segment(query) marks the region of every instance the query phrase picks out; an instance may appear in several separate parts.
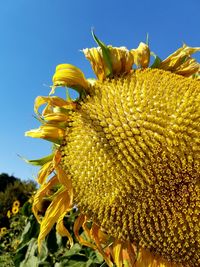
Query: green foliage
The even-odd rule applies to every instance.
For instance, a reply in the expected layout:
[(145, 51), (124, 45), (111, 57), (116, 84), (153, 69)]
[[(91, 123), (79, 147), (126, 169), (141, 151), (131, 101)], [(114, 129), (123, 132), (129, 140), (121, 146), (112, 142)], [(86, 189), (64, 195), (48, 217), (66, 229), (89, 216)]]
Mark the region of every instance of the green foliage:
[[(67, 238), (63, 237), (56, 233), (55, 228), (50, 232), (46, 239), (42, 244), (41, 252), (39, 255), (38, 252), (37, 239), (39, 231), (39, 225), (34, 217), (31, 213), (27, 219), (27, 223), (21, 236), (20, 243), (14, 257), (14, 263), (16, 267), (39, 267), (47, 267), (51, 266), (60, 267), (68, 267), (72, 266), (83, 267), (97, 267), (103, 265), (103, 259), (98, 252), (96, 252), (75, 242), (72, 248), (69, 248), (69, 245), (67, 241)], [(70, 226), (68, 227), (73, 237), (72, 226), (77, 214), (77, 212), (75, 211), (65, 218), (65, 225)]]
[(9, 226), (8, 228), (2, 227), (6, 230), (5, 231), (4, 233), (0, 232), (0, 266), (14, 266), (13, 260), (13, 256), (17, 248), (20, 241), (21, 235), (25, 226), (26, 218), (21, 212), (21, 210), (19, 210), (19, 212), (15, 214), (12, 214), (10, 218), (8, 218), (9, 222)]
[(1, 173), (0, 176), (0, 192), (3, 192), (9, 184), (13, 184), (14, 182), (18, 180), (17, 178), (13, 176), (9, 176), (9, 175), (5, 173)]
[(20, 205), (22, 206), (30, 197), (32, 193), (32, 192), (36, 190), (36, 184), (32, 181), (21, 181), (17, 178), (13, 176), (10, 176), (6, 174), (0, 174), (0, 185), (4, 187), (0, 187), (2, 191), (0, 193), (0, 211), (1, 209), (0, 218), (0, 227), (9, 227), (9, 221), (7, 217), (7, 213), (10, 208), (11, 208), (14, 201), (16, 200), (20, 201)]
[[(76, 241), (73, 232), (73, 225), (75, 220), (78, 215), (78, 212), (75, 208), (69, 215), (65, 217), (64, 223), (74, 240), (74, 244), (72, 248), (69, 247), (68, 238), (59, 236), (54, 227), (42, 244), (41, 252), (39, 255), (37, 240), (39, 233), (40, 226), (32, 212), (31, 195), (36, 188), (35, 182), (23, 182), (14, 177), (10, 178), (5, 174), (0, 175), (0, 184), (6, 183), (5, 192), (0, 192), (0, 206), (1, 210), (0, 219), (0, 266), (13, 267), (49, 267), (53, 266), (58, 267), (105, 267), (107, 266), (98, 252), (94, 251), (91, 249), (81, 245)], [(13, 204), (17, 199), (19, 202), (15, 212), (12, 212)], [(8, 183), (2, 182), (5, 177), (9, 181)], [(7, 213), (9, 210), (9, 217)], [(5, 231), (2, 232), (3, 227)]]

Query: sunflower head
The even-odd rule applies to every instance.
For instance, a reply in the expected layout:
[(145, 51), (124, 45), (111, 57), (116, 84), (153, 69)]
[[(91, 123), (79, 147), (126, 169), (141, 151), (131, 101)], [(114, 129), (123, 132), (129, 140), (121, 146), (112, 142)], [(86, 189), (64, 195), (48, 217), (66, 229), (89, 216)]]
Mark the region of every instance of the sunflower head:
[(0, 227), (0, 237), (5, 235), (7, 233), (8, 229), (6, 227), (2, 227), (1, 229)]
[[(124, 47), (107, 46), (93, 34), (95, 40), (99, 46), (96, 48), (84, 49), (83, 53), (90, 62), (97, 77), (96, 80), (86, 79), (81, 70), (69, 64), (58, 65), (53, 78), (53, 88), (51, 93), (55, 93), (55, 88), (59, 86), (71, 87), (79, 92), (80, 96), (77, 100), (60, 98), (56, 96), (38, 97), (35, 102), (35, 111), (42, 123), (39, 129), (28, 131), (26, 135), (47, 140), (53, 142), (53, 154), (29, 163), (42, 166), (36, 178), (41, 185), (34, 198), (33, 211), (41, 226), (38, 242), (40, 247), (42, 241), (54, 225), (59, 233), (68, 237), (72, 246), (73, 240), (63, 223), (64, 216), (76, 205), (81, 213), (74, 225), (74, 233), (79, 242), (98, 250), (103, 256), (109, 266), (158, 266), (200, 266), (200, 260), (200, 150), (200, 85), (199, 81), (200, 65), (192, 56), (199, 48), (192, 48), (184, 45), (164, 60), (157, 58), (150, 67), (150, 55), (153, 54), (147, 44), (140, 43), (138, 48), (129, 50)], [(89, 238), (85, 241), (79, 234), (81, 227)], [(38, 112), (41, 105), (45, 105), (42, 113)], [(44, 203), (48, 203), (44, 210)]]
[(20, 201), (19, 200), (15, 200), (13, 203), (13, 207), (18, 207), (19, 209), (20, 205)]

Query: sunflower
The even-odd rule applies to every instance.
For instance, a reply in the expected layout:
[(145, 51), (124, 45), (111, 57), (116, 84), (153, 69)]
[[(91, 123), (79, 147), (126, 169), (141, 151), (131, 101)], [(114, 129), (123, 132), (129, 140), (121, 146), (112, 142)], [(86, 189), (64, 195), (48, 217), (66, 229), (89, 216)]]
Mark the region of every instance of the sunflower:
[(7, 212), (7, 217), (10, 218), (12, 214), (12, 213), (9, 209)]
[(20, 201), (19, 200), (15, 200), (13, 203), (13, 207), (18, 207), (19, 209), (20, 205)]
[(12, 212), (13, 214), (17, 214), (19, 211), (19, 207), (17, 206), (13, 206), (12, 208)]
[[(82, 50), (85, 56), (91, 64), (97, 79), (86, 79), (81, 70), (70, 64), (59, 64), (53, 76), (53, 85), (49, 96), (36, 97), (34, 109), (41, 123), (38, 129), (26, 132), (26, 136), (45, 139), (53, 143), (53, 154), (38, 160), (31, 160), (30, 163), (41, 166), (37, 179), (40, 187), (34, 197), (33, 211), (41, 226), (38, 242), (40, 248), (42, 242), (55, 223), (59, 233), (68, 237), (72, 246), (73, 241), (63, 222), (64, 217), (76, 204), (80, 213), (74, 224), (74, 233), (80, 243), (98, 250), (103, 256), (108, 266), (143, 266), (147, 267), (166, 266), (200, 266), (200, 104), (200, 65), (191, 55), (200, 50), (198, 47), (190, 47), (185, 44), (163, 61), (152, 52), (147, 44), (142, 43), (135, 49), (107, 46), (92, 34), (99, 47)], [(79, 99), (73, 100), (69, 96), (65, 99), (53, 95), (57, 87), (67, 87), (75, 89), (79, 94)], [(86, 241), (79, 233), (81, 228), (88, 237)], [(155, 59), (152, 65), (150, 59), (152, 55)], [(44, 104), (44, 110), (39, 111)]]
[(7, 232), (7, 228), (6, 227), (2, 227), (1, 229), (0, 227), (0, 236), (2, 236), (6, 234)]

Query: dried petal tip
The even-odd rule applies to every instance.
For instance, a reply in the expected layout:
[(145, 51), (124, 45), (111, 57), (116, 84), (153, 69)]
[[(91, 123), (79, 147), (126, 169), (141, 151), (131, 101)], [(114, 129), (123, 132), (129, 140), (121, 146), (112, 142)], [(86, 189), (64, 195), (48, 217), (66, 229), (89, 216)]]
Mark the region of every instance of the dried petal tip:
[(53, 81), (53, 89), (50, 94), (54, 93), (54, 90), (56, 86), (65, 86), (76, 89), (79, 92), (88, 88), (88, 83), (84, 75), (80, 69), (70, 64), (61, 64), (57, 66), (56, 69), (55, 73), (52, 79)]
[[(90, 62), (95, 73), (98, 79), (102, 81), (108, 77), (115, 75), (126, 73), (130, 71), (134, 62), (134, 58), (132, 54), (127, 48), (123, 47), (118, 47), (106, 46), (108, 54), (107, 52), (108, 57), (107, 60), (106, 60), (101, 47), (87, 49), (83, 49), (83, 52), (85, 56)], [(110, 62), (111, 70), (108, 64), (108, 62)]]
[(134, 63), (139, 67), (143, 68), (147, 68), (149, 64), (150, 58), (150, 50), (147, 44), (146, 44), (142, 42), (141, 42), (138, 47), (137, 49), (133, 49), (130, 51), (133, 55), (134, 59)]
[(191, 57), (192, 54), (198, 51), (200, 51), (200, 47), (188, 47), (188, 46), (184, 44), (184, 45), (173, 53), (160, 63), (159, 68), (162, 69), (174, 72), (174, 73), (182, 75), (188, 77), (195, 75), (199, 76), (198, 75), (200, 71), (200, 65), (195, 59)]

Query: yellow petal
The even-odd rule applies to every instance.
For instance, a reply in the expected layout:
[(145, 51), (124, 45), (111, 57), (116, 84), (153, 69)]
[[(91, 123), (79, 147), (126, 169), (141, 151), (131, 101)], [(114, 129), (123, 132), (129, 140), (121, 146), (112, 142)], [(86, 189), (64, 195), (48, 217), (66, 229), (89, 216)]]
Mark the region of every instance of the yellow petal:
[(35, 216), (38, 221), (39, 223), (40, 221), (40, 219), (38, 213), (42, 211), (42, 201), (44, 197), (48, 196), (51, 189), (57, 184), (58, 184), (58, 179), (56, 175), (55, 175), (46, 183), (42, 185), (40, 189), (39, 189), (34, 197), (34, 201), (33, 203), (32, 210)]
[(45, 139), (52, 142), (59, 143), (63, 138), (65, 134), (65, 130), (58, 127), (50, 124), (40, 126), (38, 129), (33, 129), (29, 131), (25, 132), (25, 136), (27, 136), (35, 138), (40, 138)]
[(108, 46), (110, 53), (112, 65), (113, 70), (113, 74), (115, 75), (129, 72), (132, 68), (132, 66), (134, 63), (134, 58), (131, 52), (125, 47), (116, 47)]
[(66, 213), (68, 211), (72, 208), (70, 198), (67, 190), (62, 190), (57, 194), (46, 211), (45, 215), (41, 223), (40, 232), (38, 239), (38, 247), (40, 252), (42, 242), (45, 238), (46, 236), (51, 230), (55, 223), (61, 221)]
[(57, 66), (56, 69), (55, 73), (52, 79), (53, 79), (53, 85), (56, 86), (65, 86), (73, 88), (80, 90), (83, 88), (83, 89), (87, 89), (89, 85), (84, 75), (80, 69), (70, 64), (61, 64)]
[(198, 74), (200, 69), (200, 65), (194, 58), (190, 58), (187, 60), (177, 68), (175, 72), (178, 74), (188, 77), (194, 75), (194, 74)]
[(79, 231), (80, 229), (86, 221), (86, 216), (82, 214), (80, 214), (78, 218), (75, 220), (73, 229), (76, 239), (78, 240), (80, 244), (90, 247), (95, 250), (96, 248), (96, 246), (84, 239), (79, 235)]
[[(64, 100), (61, 98), (56, 96), (46, 97), (42, 96), (38, 96), (35, 100), (34, 108), (34, 112), (39, 115), (38, 109), (39, 109), (41, 105), (48, 104), (48, 106), (53, 107), (57, 106), (60, 107), (66, 106), (68, 103)], [(47, 113), (42, 113), (42, 115), (44, 115)]]
[(47, 120), (50, 124), (51, 121), (53, 123), (58, 122), (56, 123), (63, 122), (67, 122), (69, 120), (69, 116), (66, 115), (66, 114), (58, 112), (54, 113), (51, 113), (47, 115), (46, 115), (43, 117), (46, 122)]
[(53, 169), (53, 165), (52, 161), (45, 163), (41, 168), (38, 173), (37, 181), (39, 184), (43, 184), (46, 180), (47, 178), (52, 172), (54, 168)]
[(118, 267), (122, 267), (123, 262), (122, 259), (122, 245), (120, 241), (115, 241), (113, 245), (113, 253), (114, 261)]
[[(110, 267), (114, 266), (113, 265), (107, 254), (105, 252), (102, 247), (102, 245), (100, 241), (99, 234), (101, 231), (99, 227), (94, 223), (93, 224), (91, 229), (91, 233), (92, 237), (94, 240), (98, 250), (103, 257), (105, 261), (108, 265)], [(122, 267), (120, 264), (119, 267)]]
[(135, 263), (134, 267), (169, 267), (183, 267), (183, 265), (178, 263), (173, 263), (162, 258), (158, 256), (154, 256), (156, 255), (144, 249), (140, 249), (139, 255)]
[[(107, 46), (107, 48), (109, 52), (109, 60), (111, 64), (112, 68), (112, 75), (116, 75), (126, 73), (130, 71), (134, 62), (134, 59), (132, 54), (127, 48), (123, 47), (117, 47)], [(85, 56), (90, 62), (95, 73), (99, 80), (103, 80), (111, 73), (108, 71), (108, 67), (106, 62), (104, 58), (103, 57), (102, 49), (99, 47), (95, 48), (85, 49), (83, 49), (83, 52)]]
[(103, 60), (103, 57), (102, 52), (100, 47), (96, 47), (98, 48), (94, 48), (88, 49), (89, 48), (83, 49), (83, 52), (85, 56), (90, 62), (92, 66), (92, 68), (94, 72), (98, 78), (98, 79), (102, 81), (106, 76), (106, 65)]
[(199, 51), (200, 51), (200, 47), (188, 47), (188, 46), (184, 44), (184, 45), (173, 53), (160, 63), (159, 68), (162, 69), (170, 71), (186, 76), (190, 76), (199, 72), (199, 63), (196, 62), (196, 60), (191, 58), (191, 55), (196, 52)]
[(69, 175), (67, 175), (59, 165), (58, 167), (57, 165), (56, 170), (58, 177), (58, 179), (61, 184), (65, 186), (69, 193), (72, 199), (73, 197), (73, 189), (71, 180)]
[[(62, 216), (61, 216), (58, 221), (56, 227), (57, 232), (62, 236), (65, 236), (69, 239), (70, 247), (72, 247), (74, 242), (73, 243), (73, 239), (71, 235), (64, 225), (63, 223), (63, 219)], [(72, 208), (68, 209), (71, 210), (71, 209)]]
[(146, 44), (142, 42), (141, 42), (138, 47), (137, 49), (132, 49), (131, 52), (133, 54), (134, 58), (134, 63), (139, 67), (143, 68), (147, 68), (149, 64), (150, 58), (150, 50), (147, 44)]

